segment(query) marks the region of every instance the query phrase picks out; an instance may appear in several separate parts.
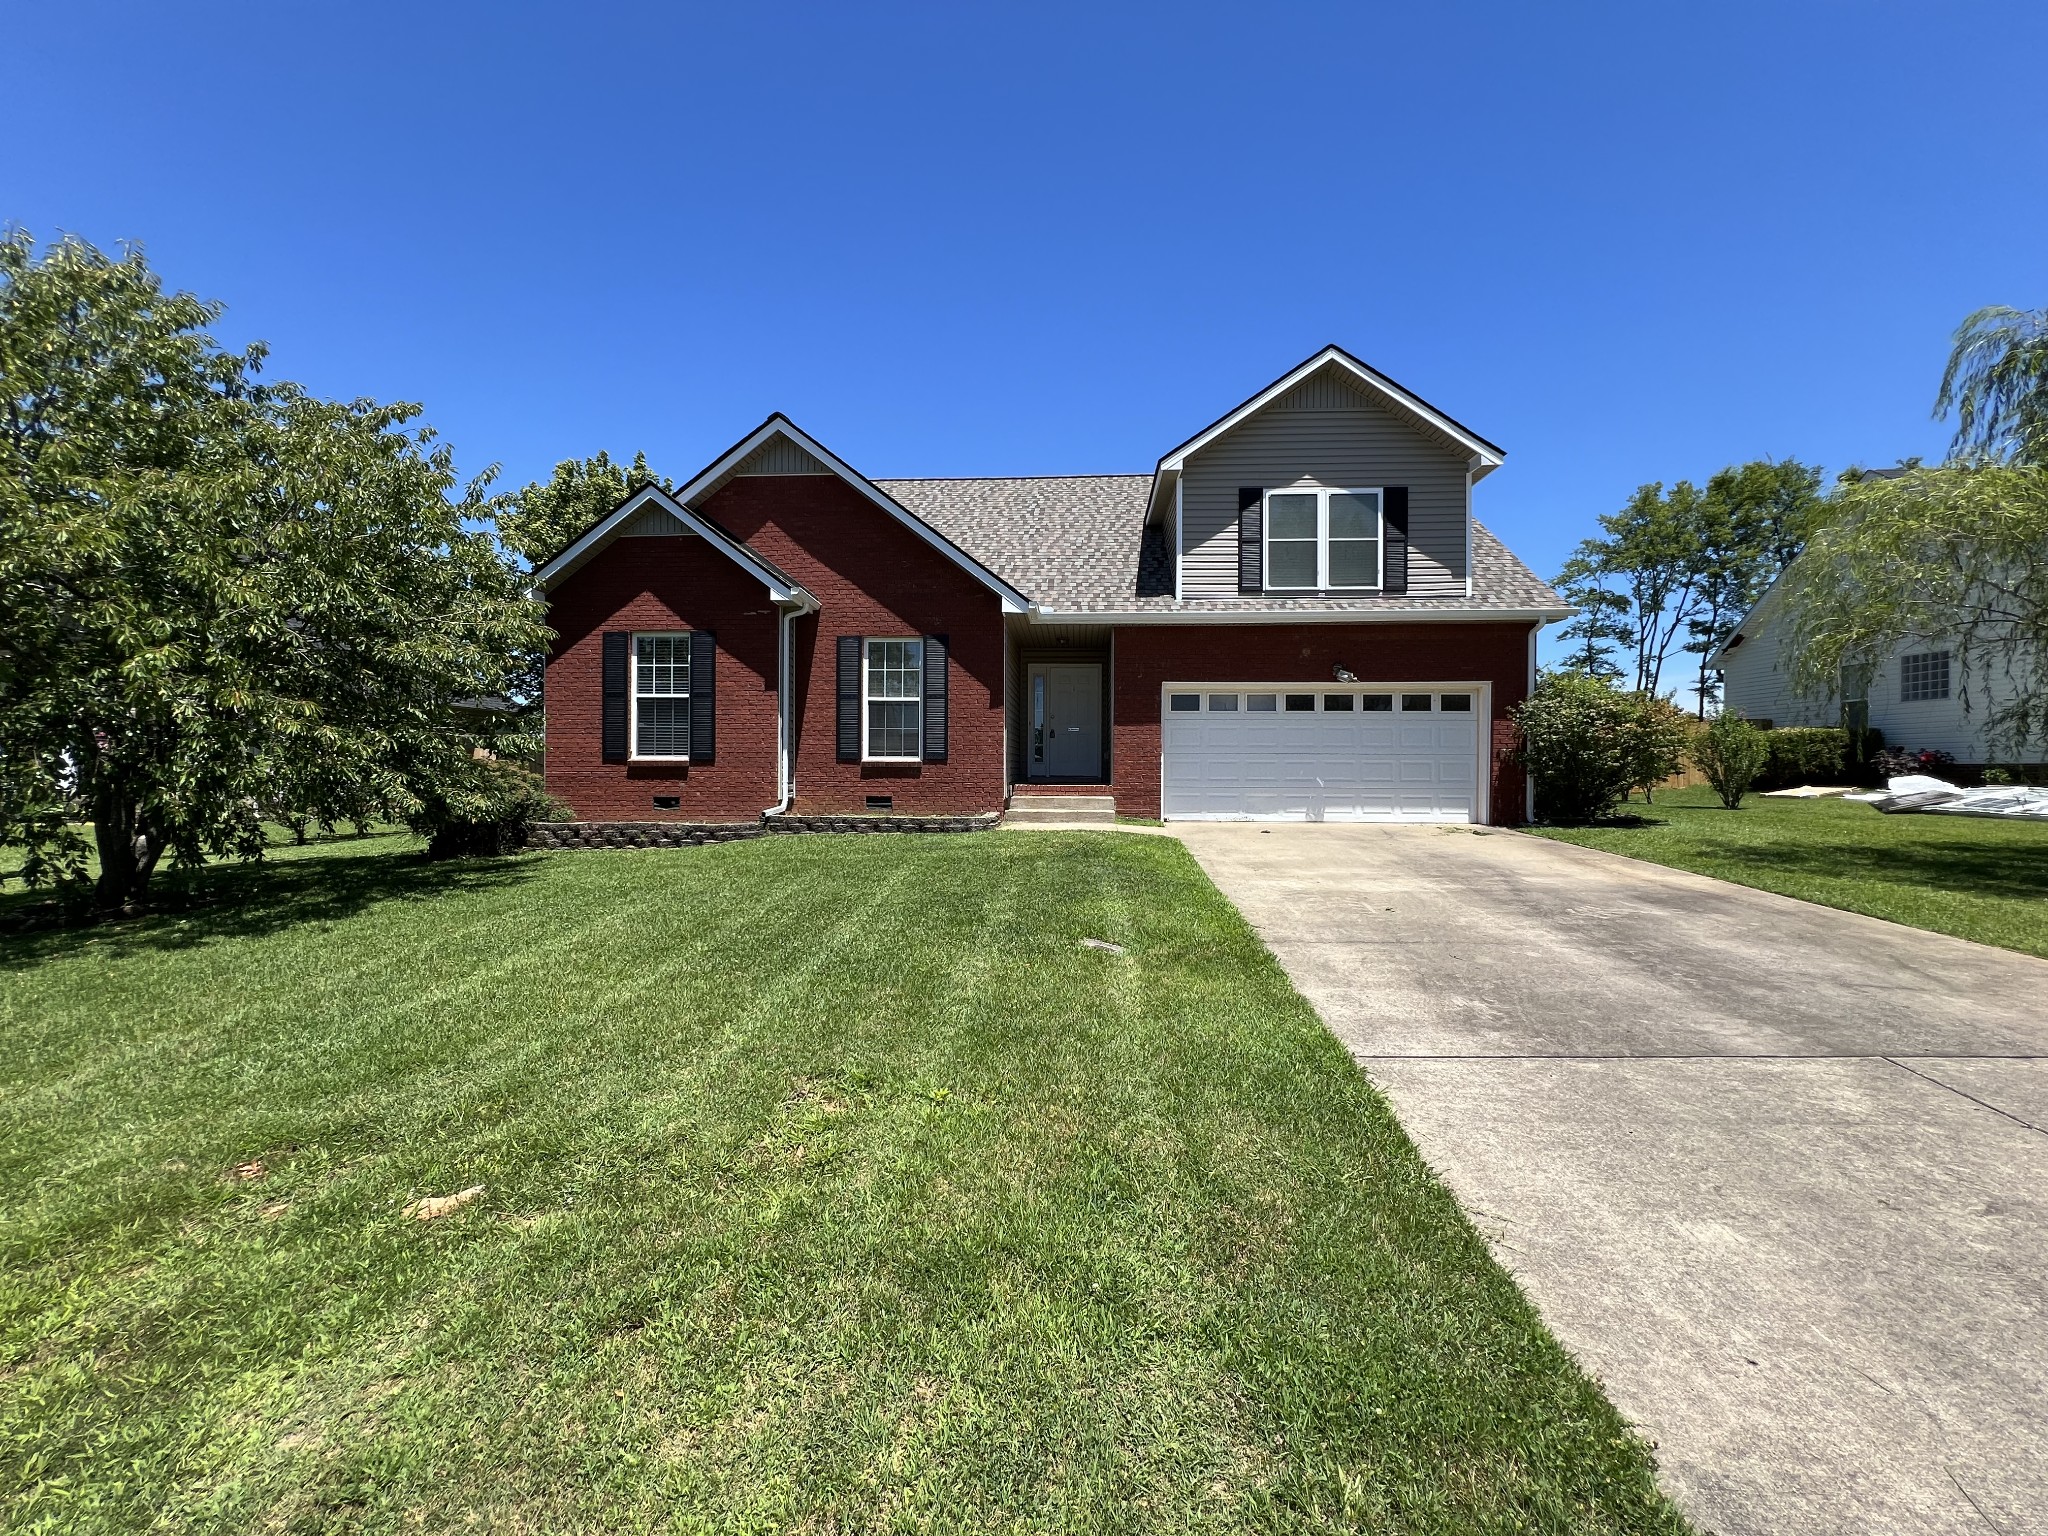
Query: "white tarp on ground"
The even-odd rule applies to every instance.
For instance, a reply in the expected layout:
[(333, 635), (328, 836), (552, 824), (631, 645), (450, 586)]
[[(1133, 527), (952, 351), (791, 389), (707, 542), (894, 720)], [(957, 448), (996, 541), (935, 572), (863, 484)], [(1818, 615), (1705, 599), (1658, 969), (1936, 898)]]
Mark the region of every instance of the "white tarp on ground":
[(1986, 786), (1969, 790), (1927, 775), (1908, 775), (1889, 778), (1886, 790), (1843, 797), (1870, 804), (1885, 813), (1911, 812), (2048, 821), (2048, 789), (2025, 786)]

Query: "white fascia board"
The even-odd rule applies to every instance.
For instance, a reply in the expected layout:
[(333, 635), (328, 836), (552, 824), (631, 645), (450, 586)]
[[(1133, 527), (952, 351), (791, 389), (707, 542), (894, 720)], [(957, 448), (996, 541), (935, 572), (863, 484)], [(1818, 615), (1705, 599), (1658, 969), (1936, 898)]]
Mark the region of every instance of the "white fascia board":
[(1470, 453), (1474, 462), (1474, 480), (1503, 464), (1503, 453), (1333, 344), (1315, 355), (1160, 460), (1155, 475), (1155, 497), (1167, 473), (1181, 470), (1187, 458), (1325, 366), (1337, 365), (1363, 384), (1451, 438)]
[(962, 551), (779, 412), (722, 455), (675, 494), (684, 503), (712, 489), (736, 467), (771, 439), (779, 435), (799, 445), (872, 502), (999, 596), (1003, 613), (1026, 613), (1030, 600)]
[(543, 591), (558, 577), (574, 570), (588, 554), (594, 553), (621, 525), (651, 505), (658, 506), (764, 584), (773, 602), (793, 605), (804, 611), (813, 611), (818, 603), (806, 590), (765, 564), (746, 546), (736, 542), (676, 497), (651, 484), (638, 491), (534, 575), (534, 589)]
[(1152, 625), (1210, 626), (1233, 625), (1434, 623), (1453, 622), (1547, 623), (1571, 616), (1570, 608), (1511, 610), (1470, 608), (1387, 612), (1317, 609), (1292, 610), (1160, 611), (1055, 610), (1033, 607), (1029, 621), (1035, 624)]
[(1170, 508), (1177, 511), (1180, 482), (1179, 469), (1162, 467), (1155, 475), (1154, 485), (1148, 499), (1145, 521), (1146, 527), (1165, 515)]

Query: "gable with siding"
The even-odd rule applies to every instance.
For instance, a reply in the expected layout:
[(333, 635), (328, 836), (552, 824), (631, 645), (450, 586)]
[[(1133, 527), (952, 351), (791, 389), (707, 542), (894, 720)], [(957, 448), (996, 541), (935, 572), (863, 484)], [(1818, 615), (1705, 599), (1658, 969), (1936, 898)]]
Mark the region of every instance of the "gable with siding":
[(1189, 456), (1181, 481), (1181, 571), (1185, 599), (1238, 597), (1239, 490), (1243, 488), (1406, 486), (1409, 491), (1408, 595), (1415, 597), (1465, 596), (1469, 569), (1469, 454), (1444, 436), (1355, 387), (1338, 369), (1330, 368), (1309, 378)]

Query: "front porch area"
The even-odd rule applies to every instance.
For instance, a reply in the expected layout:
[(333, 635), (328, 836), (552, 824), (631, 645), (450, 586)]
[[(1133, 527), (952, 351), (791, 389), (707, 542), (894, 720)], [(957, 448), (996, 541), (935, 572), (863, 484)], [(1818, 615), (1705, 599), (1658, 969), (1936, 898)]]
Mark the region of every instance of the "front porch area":
[(1113, 661), (1111, 631), (1105, 626), (1031, 626), (1013, 622), (1010, 633), (1010, 696), (1017, 704), (1010, 712), (1009, 779), (1019, 792), (1050, 794), (1090, 790), (1105, 801), (1113, 779), (1110, 697)]

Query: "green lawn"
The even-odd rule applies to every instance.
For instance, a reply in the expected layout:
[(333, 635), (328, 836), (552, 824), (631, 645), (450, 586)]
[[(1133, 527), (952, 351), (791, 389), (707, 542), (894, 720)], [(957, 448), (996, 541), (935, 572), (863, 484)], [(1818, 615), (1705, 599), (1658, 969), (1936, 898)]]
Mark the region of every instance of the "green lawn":
[[(1546, 1333), (1350, 1062), (1176, 841), (1007, 832), (957, 837), (785, 838), (675, 853), (576, 853), (430, 867), (398, 837), (296, 850), (267, 868), (211, 871), (217, 904), (137, 925), (0, 937), (0, 1526), (16, 1531), (1201, 1531), (1679, 1531), (1654, 1489), (1649, 1453)], [(429, 1224), (402, 1214), (408, 1201), (483, 1184), (480, 1199)]]
[(1884, 816), (1866, 805), (1832, 800), (1779, 800), (1750, 796), (1736, 813), (1725, 810), (1709, 788), (1659, 792), (1653, 806), (1631, 805), (1644, 825), (1533, 829), (1543, 836), (1627, 855), (1959, 937), (2048, 957), (2048, 823), (1903, 814)]

